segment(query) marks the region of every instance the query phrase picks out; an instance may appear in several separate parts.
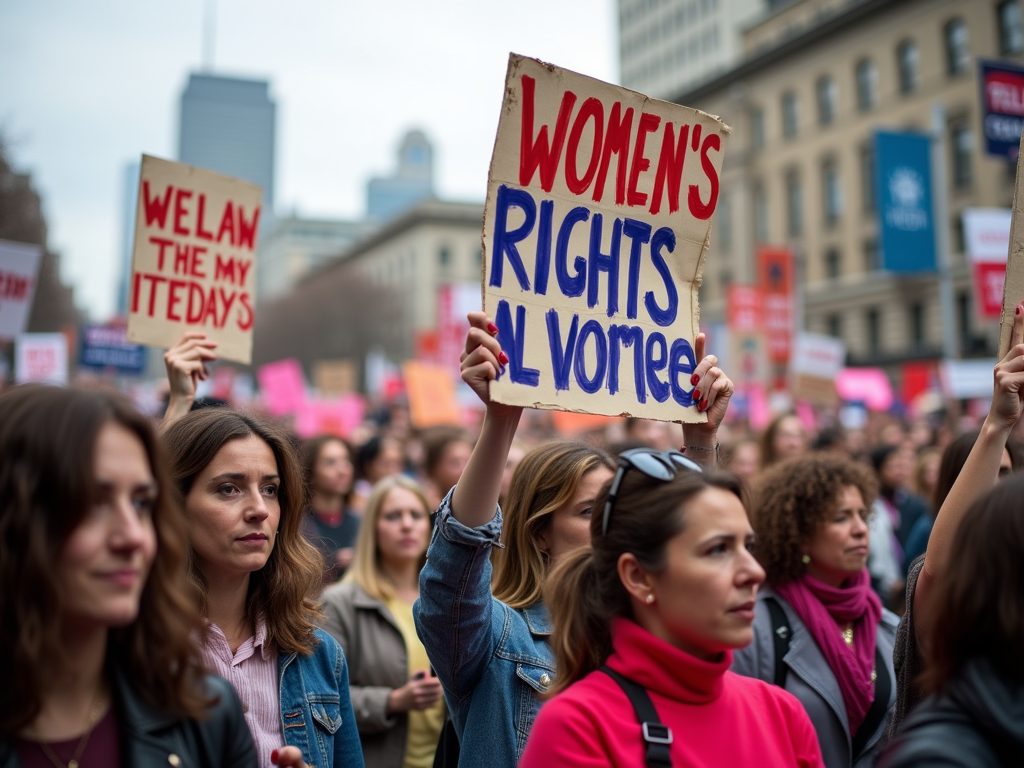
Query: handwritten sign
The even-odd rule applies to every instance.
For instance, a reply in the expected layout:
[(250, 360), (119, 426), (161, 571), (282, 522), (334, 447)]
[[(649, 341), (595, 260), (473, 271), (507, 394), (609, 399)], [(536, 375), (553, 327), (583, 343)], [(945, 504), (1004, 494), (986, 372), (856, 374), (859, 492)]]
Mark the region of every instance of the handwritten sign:
[[(1021, 157), (1018, 153), (1014, 198), (1013, 199), (1009, 249), (1006, 268), (1000, 324), (1000, 334), (998, 360), (1002, 360), (1009, 350), (1016, 307), (1024, 300), (1024, 209), (1024, 173), (1022, 173)], [(1019, 142), (1024, 149), (1024, 135)]]
[(504, 99), (490, 171), (484, 226), (483, 306), (499, 328), (498, 339), (510, 362), (491, 387), (491, 396), (498, 402), (539, 408), (695, 422), (707, 419), (694, 406), (690, 377), (697, 362), (692, 345), (699, 326), (697, 297), (713, 215), (718, 201), (721, 169), (728, 128), (718, 119), (698, 111), (660, 101), (513, 53), (509, 60)]
[(304, 374), (301, 365), (297, 359), (287, 358), (260, 366), (257, 372), (257, 377), (266, 408), (272, 416), (277, 417), (295, 413), (307, 399)]
[(447, 369), (414, 361), (408, 361), (401, 366), (409, 401), (410, 417), (413, 425), (418, 428), (461, 423), (461, 416), (456, 396), (454, 383)]
[(0, 339), (11, 339), (23, 333), (27, 325), (36, 286), (41, 254), (40, 246), (0, 240)]
[(34, 382), (67, 385), (69, 375), (67, 338), (61, 333), (34, 333), (19, 335), (15, 345), (15, 383), (25, 383)]
[(219, 357), (249, 364), (251, 357), (256, 285), (255, 253), (262, 194), (259, 186), (205, 170), (144, 155), (141, 165), (128, 319), (129, 340), (169, 348), (186, 330), (204, 331), (217, 342)]

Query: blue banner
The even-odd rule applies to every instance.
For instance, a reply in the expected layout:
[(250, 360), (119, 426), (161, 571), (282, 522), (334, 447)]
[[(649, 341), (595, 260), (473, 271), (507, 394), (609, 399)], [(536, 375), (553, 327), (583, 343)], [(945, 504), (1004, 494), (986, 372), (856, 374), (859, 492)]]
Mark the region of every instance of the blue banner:
[(906, 273), (932, 271), (936, 270), (935, 238), (930, 155), (930, 137), (924, 134), (876, 132), (875, 137), (877, 194), (882, 268), (890, 271)]
[(128, 342), (125, 325), (88, 325), (83, 329), (81, 353), (79, 363), (80, 367), (126, 375), (141, 375), (146, 367), (146, 347)]
[(1006, 160), (1016, 161), (1024, 125), (1024, 67), (1018, 64), (1003, 61), (979, 60), (982, 115), (982, 121), (985, 137), (985, 150), (987, 154)]

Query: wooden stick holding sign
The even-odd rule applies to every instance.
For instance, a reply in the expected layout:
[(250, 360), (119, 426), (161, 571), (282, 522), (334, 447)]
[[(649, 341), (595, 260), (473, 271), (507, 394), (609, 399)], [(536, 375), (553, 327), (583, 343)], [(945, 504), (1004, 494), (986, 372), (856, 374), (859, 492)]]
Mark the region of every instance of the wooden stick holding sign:
[(691, 376), (697, 363), (693, 346), (698, 330), (699, 308), (697, 298), (715, 208), (728, 128), (717, 117), (658, 100), (513, 53), (509, 60), (503, 105), (491, 164), (484, 227), (483, 298), (485, 310), (499, 328), (498, 339), (510, 362), (490, 387), (491, 399), (505, 404), (606, 415), (628, 415), (668, 421), (704, 422), (707, 416), (693, 407)]
[(261, 209), (262, 189), (256, 185), (206, 170), (143, 155), (136, 218), (128, 320), (128, 337), (131, 341), (169, 348), (187, 331), (202, 331), (218, 344), (218, 357), (248, 364), (251, 358), (256, 286), (255, 263), (256, 238)]
[[(1006, 267), (1002, 305), (998, 360), (1002, 360), (1009, 351), (1016, 308), (1024, 299), (1024, 209), (1024, 189), (1024, 174), (1022, 174), (1022, 159), (1019, 151), (1018, 155), (1014, 197), (1013, 201), (1009, 249)], [(1021, 137), (1020, 151), (1024, 153), (1024, 136)]]

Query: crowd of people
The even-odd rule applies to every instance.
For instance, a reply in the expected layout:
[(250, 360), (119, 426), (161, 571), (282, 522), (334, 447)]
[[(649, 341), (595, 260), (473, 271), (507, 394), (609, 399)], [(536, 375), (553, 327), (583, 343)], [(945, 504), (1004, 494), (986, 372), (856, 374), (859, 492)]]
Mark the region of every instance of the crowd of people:
[(490, 317), (471, 312), (461, 376), (482, 402), (479, 424), (414, 430), (402, 405), (392, 404), (350, 435), (297, 440), (285, 423), (223, 405), (201, 408), (195, 393), (216, 357), (216, 343), (189, 333), (165, 355), (170, 393), (164, 419), (154, 424), (115, 392), (25, 384), (0, 393), (0, 643), (9, 661), (0, 696), (0, 768), (127, 766), (300, 766), (396, 768), (439, 766), (796, 766), (835, 768), (1020, 765), (1024, 763), (1024, 519), (1020, 511), (1024, 455), (1013, 435), (1024, 405), (1024, 315), (1018, 307), (1011, 349), (995, 368), (991, 408), (978, 424), (887, 418), (853, 431), (783, 412), (758, 433), (729, 416), (733, 384), (697, 336), (693, 402), (706, 420), (682, 425), (621, 419), (570, 440), (553, 432), (546, 414), (492, 402), (488, 386), (508, 362)]

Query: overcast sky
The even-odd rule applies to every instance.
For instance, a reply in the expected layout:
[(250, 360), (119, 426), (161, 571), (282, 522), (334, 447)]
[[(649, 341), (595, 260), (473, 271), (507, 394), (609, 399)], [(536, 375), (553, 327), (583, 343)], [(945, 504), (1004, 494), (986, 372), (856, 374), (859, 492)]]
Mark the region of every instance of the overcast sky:
[[(360, 217), (365, 211), (365, 181), (394, 170), (397, 145), (407, 128), (422, 127), (434, 144), (436, 185), (443, 199), (483, 200), (509, 51), (536, 57), (604, 80), (617, 81), (616, 0), (360, 0), (218, 0), (216, 11), (216, 73), (268, 78), (277, 107), (277, 210), (315, 216)], [(50, 246), (62, 255), (64, 275), (75, 287), (77, 300), (98, 321), (113, 312), (120, 267), (124, 166), (143, 152), (172, 159), (176, 154), (178, 103), (189, 73), (202, 65), (204, 0), (29, 0), (0, 0), (0, 131), (9, 142), (17, 168), (31, 172), (50, 227)]]

